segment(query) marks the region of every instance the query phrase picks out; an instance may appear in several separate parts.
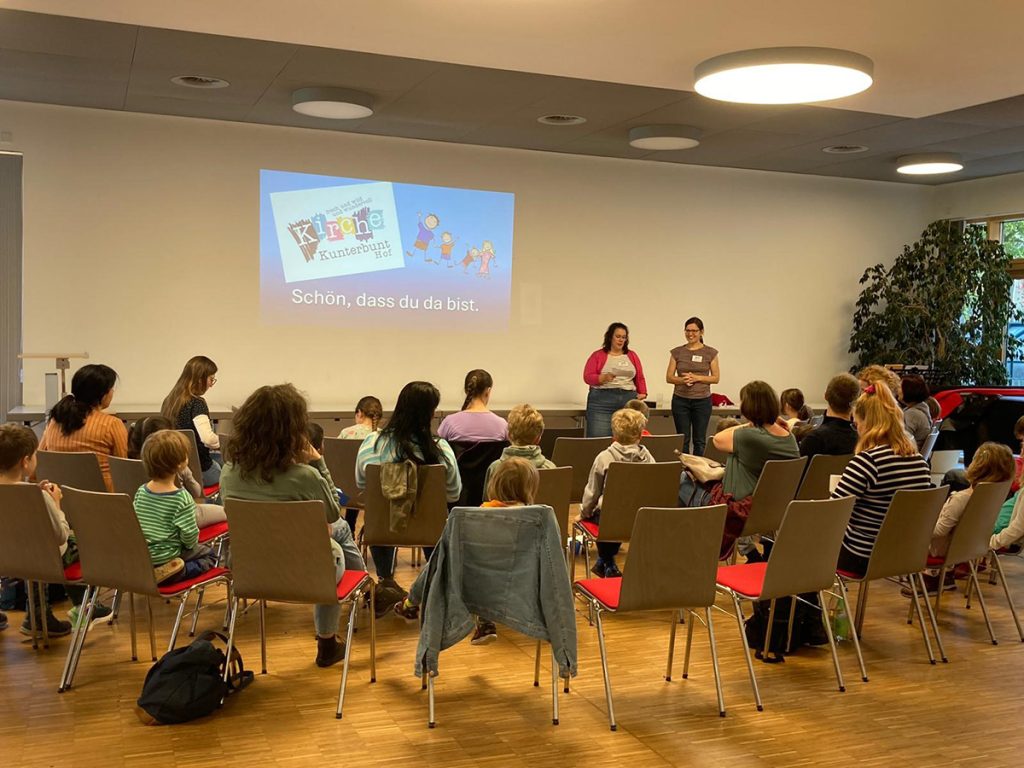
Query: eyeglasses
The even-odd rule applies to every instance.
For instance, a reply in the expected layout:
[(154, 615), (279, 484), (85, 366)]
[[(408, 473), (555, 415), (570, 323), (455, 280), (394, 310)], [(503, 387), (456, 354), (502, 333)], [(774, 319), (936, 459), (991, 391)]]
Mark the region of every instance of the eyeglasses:
[(698, 334), (702, 332), (698, 329), (695, 329), (687, 328), (683, 331), (688, 334)]
[(210, 380), (211, 385), (216, 383), (217, 382), (217, 378), (216, 376), (212, 376), (211, 375)]

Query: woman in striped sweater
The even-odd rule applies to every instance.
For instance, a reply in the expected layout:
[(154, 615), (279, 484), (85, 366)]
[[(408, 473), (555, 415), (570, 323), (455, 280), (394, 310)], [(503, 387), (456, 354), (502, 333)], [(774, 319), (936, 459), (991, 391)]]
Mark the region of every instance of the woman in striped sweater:
[(844, 537), (837, 568), (855, 574), (864, 574), (878, 534), (892, 498), (898, 490), (931, 488), (929, 468), (906, 432), (902, 413), (890, 389), (882, 384), (870, 384), (854, 404), (854, 419), (859, 437), (854, 458), (850, 461), (833, 493), (832, 498), (855, 496), (854, 509)]

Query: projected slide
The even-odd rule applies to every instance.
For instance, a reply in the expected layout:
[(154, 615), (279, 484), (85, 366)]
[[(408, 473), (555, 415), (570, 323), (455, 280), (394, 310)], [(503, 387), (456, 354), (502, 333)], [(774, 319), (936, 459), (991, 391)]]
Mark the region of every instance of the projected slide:
[(260, 276), (262, 316), (265, 322), (349, 326), (377, 326), (488, 331), (508, 326), (512, 264), (514, 197), (513, 193), (429, 186), (263, 170), (260, 175)]

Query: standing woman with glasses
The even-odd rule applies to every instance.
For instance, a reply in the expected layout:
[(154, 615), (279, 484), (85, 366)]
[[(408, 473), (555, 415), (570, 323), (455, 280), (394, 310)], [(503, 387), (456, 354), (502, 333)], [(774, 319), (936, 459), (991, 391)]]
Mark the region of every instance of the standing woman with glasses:
[(611, 324), (605, 333), (602, 347), (591, 354), (586, 363), (583, 376), (585, 382), (590, 386), (586, 411), (586, 437), (611, 437), (611, 415), (621, 409), (632, 399), (644, 400), (647, 396), (647, 387), (639, 357), (629, 349), (629, 333), (626, 325), (617, 322)]
[(190, 430), (195, 433), (202, 475), (201, 482), (205, 488), (219, 484), (222, 464), (211, 454), (216, 453), (219, 460), (220, 445), (218, 436), (213, 430), (208, 406), (203, 396), (216, 382), (217, 365), (206, 356), (195, 356), (186, 363), (176, 383), (162, 404), (161, 415), (170, 420), (176, 429)]
[(675, 386), (671, 402), (671, 410), (676, 432), (685, 435), (685, 447), (692, 443), (692, 453), (703, 457), (712, 408), (710, 385), (718, 383), (720, 379), (718, 350), (704, 344), (704, 324), (699, 317), (691, 317), (684, 324), (686, 343), (671, 350), (666, 377), (666, 382)]

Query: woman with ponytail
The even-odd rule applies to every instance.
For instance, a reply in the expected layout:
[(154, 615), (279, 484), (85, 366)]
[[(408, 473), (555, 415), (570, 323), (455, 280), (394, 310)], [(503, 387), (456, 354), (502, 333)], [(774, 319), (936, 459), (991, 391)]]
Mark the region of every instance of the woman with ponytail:
[(898, 490), (914, 490), (931, 488), (930, 471), (904, 427), (903, 414), (890, 388), (882, 382), (868, 384), (854, 405), (853, 414), (858, 437), (855, 453), (832, 494), (833, 498), (851, 496), (855, 497), (854, 509), (845, 534), (837, 566), (841, 570), (860, 575), (864, 574), (878, 534), (892, 498)]
[[(161, 405), (161, 415), (170, 420), (176, 429), (194, 431), (202, 474), (201, 481), (206, 488), (218, 484), (221, 472), (219, 436), (213, 430), (208, 406), (204, 398), (205, 393), (216, 383), (217, 365), (206, 356), (196, 356), (187, 361), (176, 383)], [(213, 457), (212, 452), (217, 452), (217, 459)]]
[(476, 369), (467, 373), (464, 384), (465, 398), (461, 411), (447, 416), (442, 421), (438, 430), (438, 435), (448, 441), (477, 442), (493, 442), (508, 441), (508, 426), (505, 419), (493, 413), (488, 407), (489, 400), (493, 385), (493, 379), (486, 370)]
[(82, 367), (73, 376), (70, 394), (61, 399), (50, 412), (48, 422), (39, 445), (40, 450), (60, 452), (94, 452), (97, 456), (107, 491), (114, 492), (107, 456), (127, 457), (127, 430), (122, 420), (103, 412), (111, 403), (117, 378), (116, 372), (108, 366), (100, 364), (90, 364)]

